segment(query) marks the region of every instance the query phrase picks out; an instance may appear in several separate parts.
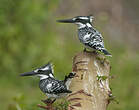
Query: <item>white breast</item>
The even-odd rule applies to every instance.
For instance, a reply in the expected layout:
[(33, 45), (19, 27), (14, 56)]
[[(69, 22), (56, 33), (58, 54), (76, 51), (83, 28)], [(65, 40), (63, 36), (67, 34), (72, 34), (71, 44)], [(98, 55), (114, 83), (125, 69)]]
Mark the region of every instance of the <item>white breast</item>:
[(86, 23), (86, 24), (88, 27), (92, 27), (92, 26), (90, 23)]
[(79, 29), (84, 28), (86, 25), (82, 23), (78, 22), (75, 24), (77, 24)]

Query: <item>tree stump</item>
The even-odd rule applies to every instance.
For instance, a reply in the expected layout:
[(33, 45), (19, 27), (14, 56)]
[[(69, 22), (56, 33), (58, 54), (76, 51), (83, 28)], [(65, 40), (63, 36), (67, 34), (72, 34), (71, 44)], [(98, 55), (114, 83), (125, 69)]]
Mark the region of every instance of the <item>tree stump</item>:
[(76, 72), (77, 77), (75, 77), (72, 81), (70, 85), (70, 90), (74, 91), (66, 98), (70, 101), (70, 104), (68, 108), (68, 110), (106, 110), (109, 103), (109, 98), (111, 94), (111, 91), (109, 87), (109, 79), (110, 65), (108, 60), (102, 55), (95, 52), (82, 52), (78, 54), (73, 58), (73, 72)]

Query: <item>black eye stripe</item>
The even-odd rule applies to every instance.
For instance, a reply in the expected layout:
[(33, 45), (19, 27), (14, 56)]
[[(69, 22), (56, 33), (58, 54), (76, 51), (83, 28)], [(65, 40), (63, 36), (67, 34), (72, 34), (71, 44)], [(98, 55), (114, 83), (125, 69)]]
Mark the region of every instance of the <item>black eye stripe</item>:
[(77, 22), (81, 22), (81, 20), (80, 19), (76, 19)]
[(91, 21), (88, 19), (78, 19), (77, 17), (76, 22), (80, 22), (84, 24), (88, 23), (89, 22)]
[(38, 72), (42, 72), (44, 70), (38, 70)]
[(39, 73), (45, 72), (42, 70), (38, 70)]

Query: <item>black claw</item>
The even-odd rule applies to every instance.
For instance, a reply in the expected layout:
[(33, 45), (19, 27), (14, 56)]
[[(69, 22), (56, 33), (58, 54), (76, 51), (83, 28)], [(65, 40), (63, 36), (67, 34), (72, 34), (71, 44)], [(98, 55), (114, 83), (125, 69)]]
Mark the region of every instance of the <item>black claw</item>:
[(53, 101), (52, 100), (48, 98), (49, 99), (44, 100), (40, 100), (46, 104), (52, 104)]
[(86, 52), (87, 51), (85, 47), (83, 51)]
[(53, 103), (57, 100), (55, 99), (51, 102)]

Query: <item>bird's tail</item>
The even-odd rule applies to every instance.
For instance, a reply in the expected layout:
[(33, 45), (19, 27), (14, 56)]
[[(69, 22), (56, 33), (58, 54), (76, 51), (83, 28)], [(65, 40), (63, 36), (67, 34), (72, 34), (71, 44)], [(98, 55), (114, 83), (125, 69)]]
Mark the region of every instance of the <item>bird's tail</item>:
[(67, 81), (73, 78), (75, 78), (73, 77), (77, 74), (73, 72), (72, 72), (67, 75), (69, 76), (65, 76), (64, 82), (66, 83)]
[(73, 93), (71, 92), (73, 91), (69, 90), (64, 91), (67, 93)]
[(105, 49), (100, 50), (104, 53), (104, 55), (112, 57), (112, 55)]
[(70, 85), (72, 78), (74, 78), (76, 74), (77, 73), (72, 72), (71, 73), (70, 72), (68, 76), (65, 76), (64, 83), (66, 86), (68, 90)]

